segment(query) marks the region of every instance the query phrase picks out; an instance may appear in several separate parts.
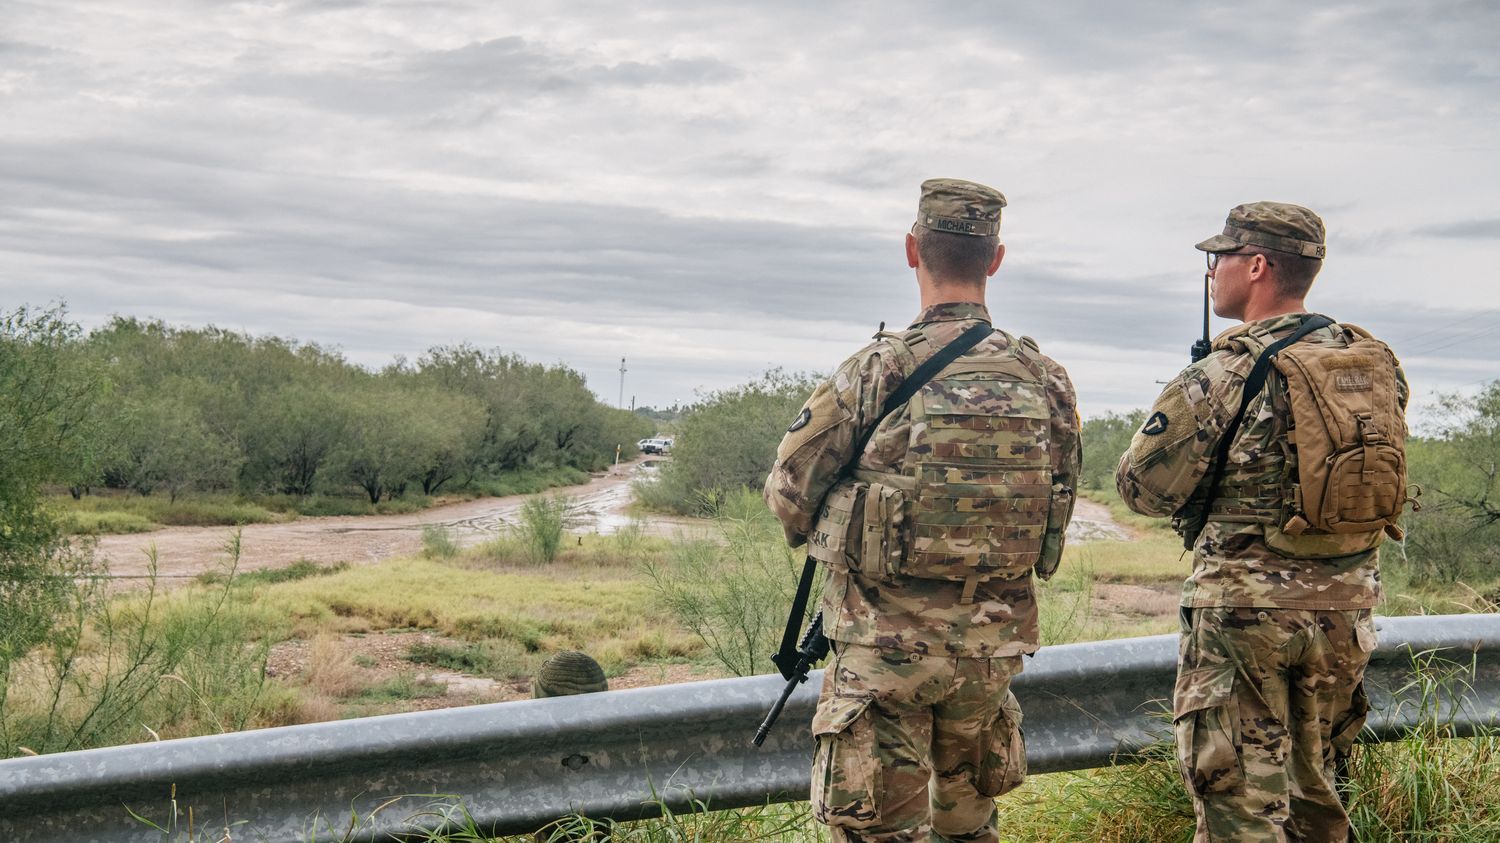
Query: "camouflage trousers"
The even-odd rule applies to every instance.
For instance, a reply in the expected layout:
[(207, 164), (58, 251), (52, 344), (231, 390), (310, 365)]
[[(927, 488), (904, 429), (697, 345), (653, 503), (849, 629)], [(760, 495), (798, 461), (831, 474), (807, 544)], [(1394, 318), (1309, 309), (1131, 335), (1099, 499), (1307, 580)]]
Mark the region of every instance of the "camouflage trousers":
[(1342, 842), (1350, 839), (1349, 819), (1336, 790), (1335, 774), (1338, 757), (1347, 752), (1363, 725), (1369, 707), (1360, 683), (1376, 641), (1370, 610), (1326, 611), (1266, 608), (1203, 608), (1184, 611), (1178, 676), (1173, 698), (1176, 746), (1180, 770), (1193, 801), (1197, 823), (1196, 841), (1293, 841)]
[(997, 842), (995, 797), (1019, 785), (1026, 775), (1020, 709), (1009, 689), (1010, 679), (1022, 671), (1021, 657), (961, 658), (925, 655), (834, 641), (834, 659), (826, 671), (812, 730), (816, 741), (811, 798), (817, 820), (829, 826), (833, 841), (984, 841)]

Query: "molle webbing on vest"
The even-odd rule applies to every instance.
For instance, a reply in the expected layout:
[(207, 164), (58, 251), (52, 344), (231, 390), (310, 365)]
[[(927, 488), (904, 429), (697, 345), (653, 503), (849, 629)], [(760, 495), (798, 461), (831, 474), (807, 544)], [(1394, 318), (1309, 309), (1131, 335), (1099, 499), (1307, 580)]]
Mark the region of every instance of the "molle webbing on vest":
[[(906, 494), (914, 490), (914, 483), (880, 482), (883, 477), (895, 482), (906, 478), (861, 470), (857, 466), (878, 426), (899, 407), (907, 405), (913, 395), (946, 367), (992, 334), (994, 330), (987, 322), (977, 322), (947, 344), (933, 350), (928, 337), (919, 331), (908, 334), (883, 333), (876, 335), (890, 341), (890, 351), (907, 375), (896, 389), (884, 397), (878, 419), (866, 429), (854, 448), (854, 462), (849, 470), (850, 478), (835, 484), (824, 498), (818, 521), (808, 539), (808, 565), (818, 560), (836, 569), (889, 572), (902, 551)], [(804, 601), (806, 588), (799, 587), (797, 601)]]
[(872, 497), (881, 486), (903, 495), (906, 526), (898, 547), (890, 549), (882, 567), (891, 575), (965, 582), (964, 599), (971, 599), (978, 582), (992, 577), (1011, 578), (1027, 573), (1039, 558), (1051, 500), (1052, 480), (1049, 447), (1050, 416), (1043, 369), (1017, 341), (1009, 337), (1009, 348), (997, 354), (962, 359), (948, 366), (908, 402), (913, 432), (901, 475), (862, 471), (856, 476), (870, 483)]

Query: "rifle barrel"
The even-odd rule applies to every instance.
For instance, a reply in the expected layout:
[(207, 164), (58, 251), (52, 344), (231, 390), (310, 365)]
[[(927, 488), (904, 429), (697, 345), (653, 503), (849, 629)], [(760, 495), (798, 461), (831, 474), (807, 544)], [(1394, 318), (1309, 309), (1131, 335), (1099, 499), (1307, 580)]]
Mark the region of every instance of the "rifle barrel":
[(799, 676), (795, 676), (787, 682), (782, 692), (770, 711), (759, 727), (752, 741), (754, 746), (760, 747), (778, 719), (791, 694), (795, 689), (797, 685), (806, 680), (806, 673)]

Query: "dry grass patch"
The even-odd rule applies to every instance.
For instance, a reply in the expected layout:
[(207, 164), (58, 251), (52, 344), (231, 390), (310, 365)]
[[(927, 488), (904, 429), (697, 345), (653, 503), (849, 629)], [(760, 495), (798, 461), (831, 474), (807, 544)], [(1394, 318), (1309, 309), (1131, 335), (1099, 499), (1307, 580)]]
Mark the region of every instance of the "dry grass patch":
[(337, 699), (344, 699), (357, 695), (369, 685), (365, 669), (358, 666), (349, 650), (338, 637), (326, 634), (318, 636), (312, 641), (304, 674), (308, 686), (321, 694)]
[(1064, 565), (1085, 565), (1091, 568), (1099, 582), (1147, 584), (1180, 583), (1191, 573), (1192, 563), (1191, 554), (1184, 554), (1180, 539), (1170, 533), (1153, 533), (1132, 541), (1099, 541), (1070, 545), (1065, 550)]
[(545, 568), (528, 567), (523, 571), (477, 570), (470, 567), (423, 559), (404, 559), (350, 569), (326, 577), (267, 586), (260, 592), (260, 602), (299, 620), (301, 629), (348, 632), (369, 632), (398, 629), (423, 629), (470, 641), (493, 640), (512, 643), (528, 654), (543, 654), (564, 648), (589, 651), (612, 675), (644, 660), (696, 657), (702, 646), (657, 609), (646, 584), (613, 571), (601, 578), (595, 569), (561, 560)]

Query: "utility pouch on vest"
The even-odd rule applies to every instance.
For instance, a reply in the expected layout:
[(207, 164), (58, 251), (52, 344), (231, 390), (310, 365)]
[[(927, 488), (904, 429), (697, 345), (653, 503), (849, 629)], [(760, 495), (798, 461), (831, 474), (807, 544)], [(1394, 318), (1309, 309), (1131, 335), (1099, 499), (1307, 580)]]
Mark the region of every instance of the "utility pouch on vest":
[(858, 480), (847, 480), (834, 487), (825, 498), (819, 517), (807, 539), (807, 555), (832, 569), (844, 572), (862, 569), (863, 538), (865, 531), (865, 511), (869, 484)]
[(1035, 566), (1036, 573), (1044, 579), (1050, 577), (1058, 568), (1063, 552), (1066, 527), (1071, 518), (1075, 503), (1075, 497), (1072, 490), (1060, 484), (1053, 484), (1045, 531), (1039, 559)]
[(1286, 348), (1273, 363), (1287, 383), (1292, 419), (1292, 442), (1296, 445), (1297, 469), (1290, 510), (1278, 532), (1297, 538), (1288, 545), (1321, 544), (1348, 554), (1376, 546), (1385, 534), (1401, 535), (1396, 523), (1406, 501), (1405, 427), (1400, 406), (1394, 359), (1388, 348), (1359, 328), (1344, 326), (1352, 341), (1344, 347), (1305, 344)]
[(894, 576), (901, 573), (901, 558), (904, 545), (906, 497), (903, 491), (895, 486), (872, 482), (864, 502), (863, 533), (863, 570), (872, 575)]

